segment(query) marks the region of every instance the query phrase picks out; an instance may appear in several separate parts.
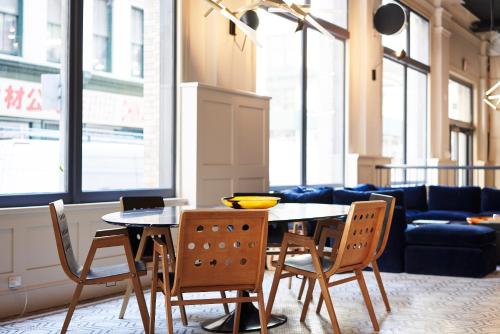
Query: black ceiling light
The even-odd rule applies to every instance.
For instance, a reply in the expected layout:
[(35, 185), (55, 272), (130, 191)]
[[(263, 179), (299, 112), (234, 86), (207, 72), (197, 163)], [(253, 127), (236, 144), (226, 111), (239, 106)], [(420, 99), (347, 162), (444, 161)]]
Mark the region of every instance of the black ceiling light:
[(374, 15), (373, 22), (375, 29), (380, 33), (384, 35), (392, 35), (400, 33), (405, 27), (407, 19), (405, 10), (398, 4), (392, 2), (381, 6), (377, 8)]
[[(254, 10), (247, 10), (239, 17), (240, 21), (244, 23), (255, 31), (258, 28), (259, 24), (259, 18), (257, 14)], [(235, 25), (231, 20), (230, 23), (230, 34), (234, 36), (236, 35), (236, 32)]]
[(240, 20), (255, 30), (258, 28), (259, 24), (259, 18), (257, 14), (254, 10), (247, 10), (249, 11), (245, 11), (240, 17)]

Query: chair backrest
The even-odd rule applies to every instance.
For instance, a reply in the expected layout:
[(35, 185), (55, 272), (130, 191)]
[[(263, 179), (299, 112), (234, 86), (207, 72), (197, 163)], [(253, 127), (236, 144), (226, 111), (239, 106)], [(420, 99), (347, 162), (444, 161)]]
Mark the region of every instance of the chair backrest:
[(376, 251), (375, 260), (381, 256), (385, 249), (390, 232), (391, 228), (396, 199), (391, 196), (374, 193), (370, 194), (370, 201), (377, 200), (382, 200), (386, 202), (386, 209), (384, 214), (384, 218), (381, 230), (380, 238), (377, 246)]
[(268, 212), (264, 210), (185, 210), (181, 216), (177, 250), (177, 257), (174, 283), (172, 293), (175, 294), (181, 291), (196, 291), (249, 290), (260, 291), (264, 272), (267, 234)]
[(120, 202), (123, 211), (135, 210), (140, 209), (144, 209), (157, 208), (164, 207), (164, 202), (163, 197), (159, 196), (124, 196), (120, 198)]
[[(145, 209), (160, 208), (164, 207), (164, 202), (163, 197), (159, 196), (124, 196), (120, 198), (120, 203), (123, 211), (128, 211), (141, 209)], [(132, 251), (134, 258), (137, 253), (142, 235), (143, 228), (139, 227), (129, 227), (127, 228)], [(153, 242), (149, 237), (144, 247), (143, 256), (151, 256), (153, 253)]]
[(80, 269), (80, 265), (78, 263), (74, 254), (69, 233), (67, 220), (64, 211), (64, 204), (62, 200), (58, 200), (49, 204), (49, 208), (56, 241), (57, 249), (62, 268), (68, 277), (78, 283), (78, 273)]
[[(283, 240), (284, 234), (289, 231), (288, 224), (278, 223), (268, 224), (268, 232), (267, 247), (280, 247)], [(277, 192), (272, 193), (268, 192), (237, 192), (232, 194), (235, 196), (250, 196), (279, 197), (282, 201), (284, 198), (284, 194)]]
[[(351, 205), (335, 262), (329, 272), (329, 275), (339, 271), (361, 269), (365, 267), (373, 260), (378, 242), (386, 208), (386, 201), (364, 201), (362, 202), (353, 202)], [(329, 237), (327, 228), (321, 237), (320, 244), (325, 237)]]

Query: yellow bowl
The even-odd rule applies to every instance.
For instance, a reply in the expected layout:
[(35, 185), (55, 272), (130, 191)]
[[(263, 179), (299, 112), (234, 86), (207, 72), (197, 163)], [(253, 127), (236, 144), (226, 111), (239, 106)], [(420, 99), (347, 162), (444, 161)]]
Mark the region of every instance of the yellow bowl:
[(236, 209), (265, 209), (273, 207), (279, 203), (280, 199), (279, 197), (263, 196), (237, 196), (233, 197), (225, 197), (221, 199), (223, 204), (229, 207)]

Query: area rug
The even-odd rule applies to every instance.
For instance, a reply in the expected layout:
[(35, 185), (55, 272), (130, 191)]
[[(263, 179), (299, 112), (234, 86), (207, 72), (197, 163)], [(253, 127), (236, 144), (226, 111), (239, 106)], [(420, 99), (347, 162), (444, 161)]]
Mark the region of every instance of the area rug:
[[(389, 314), (386, 311), (372, 273), (366, 272), (365, 277), (381, 329), (379, 333), (444, 333), (448, 334), (469, 333), (500, 334), (500, 272), (498, 271), (482, 279), (382, 273), (392, 310)], [(77, 307), (70, 325), (68, 333), (143, 333), (143, 328), (135, 299), (131, 298), (130, 304), (124, 319), (117, 319), (121, 303), (121, 296)], [(302, 303), (296, 299), (300, 284), (300, 280), (294, 277), (292, 289), (288, 289), (287, 279), (281, 282), (272, 313), (285, 314), (288, 318), (287, 323), (268, 332), (278, 334), (313, 333), (333, 333), (325, 307), (320, 315), (315, 314), (315, 309), (320, 287), (316, 287), (315, 296), (304, 323), (299, 322)], [(342, 333), (374, 333), (373, 329), (356, 281), (330, 289)], [(27, 333), (39, 334), (46, 333), (59, 333), (65, 316), (65, 309), (0, 324), (0, 333), (10, 334)], [(174, 331), (179, 334), (208, 333), (201, 329), (200, 324), (208, 319), (214, 319), (224, 314), (221, 305), (187, 306), (189, 325), (182, 326), (178, 309), (174, 307)], [(163, 305), (163, 296), (159, 294), (157, 306), (156, 333), (166, 333), (165, 315)], [(266, 272), (264, 285), (267, 296), (272, 279), (272, 272)], [(150, 292), (146, 297), (149, 306)], [(190, 298), (188, 293), (184, 299)], [(211, 294), (203, 294), (205, 298)]]

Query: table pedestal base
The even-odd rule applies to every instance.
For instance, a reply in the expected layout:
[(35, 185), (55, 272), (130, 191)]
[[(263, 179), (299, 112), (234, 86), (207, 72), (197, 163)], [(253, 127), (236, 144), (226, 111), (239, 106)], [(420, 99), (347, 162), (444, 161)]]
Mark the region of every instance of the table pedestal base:
[[(239, 331), (243, 332), (260, 331), (261, 327), (259, 317), (259, 310), (251, 303), (241, 303), (241, 310)], [(209, 320), (202, 324), (203, 329), (212, 332), (233, 333), (234, 311), (216, 320)], [(283, 315), (271, 315), (267, 327), (271, 328), (279, 326), (283, 324), (287, 321), (287, 317)]]

